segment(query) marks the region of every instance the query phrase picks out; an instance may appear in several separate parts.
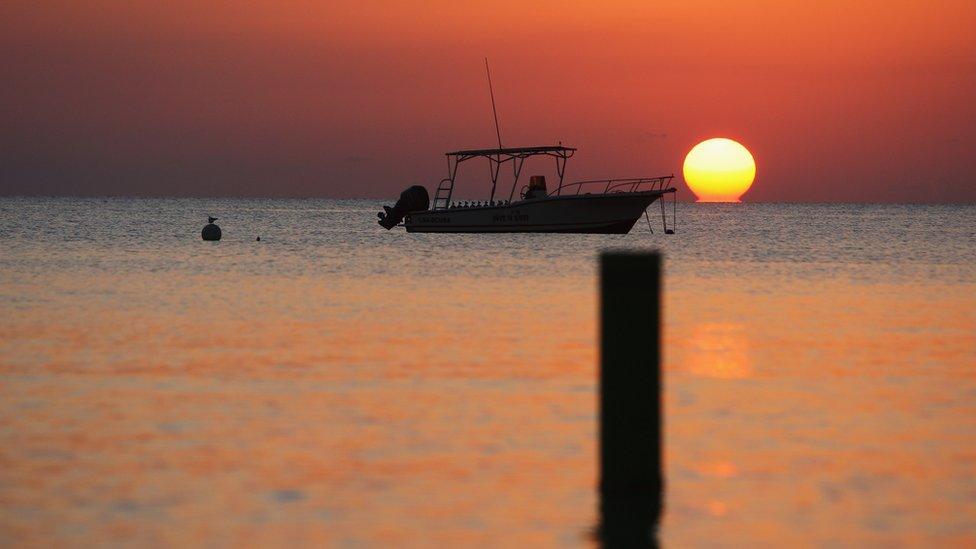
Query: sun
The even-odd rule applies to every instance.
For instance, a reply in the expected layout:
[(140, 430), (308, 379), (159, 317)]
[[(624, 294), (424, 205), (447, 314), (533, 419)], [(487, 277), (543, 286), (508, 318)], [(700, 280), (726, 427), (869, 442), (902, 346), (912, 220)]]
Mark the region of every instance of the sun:
[(687, 155), (684, 162), (683, 171), (685, 182), (697, 197), (699, 202), (740, 202), (740, 198), (752, 185), (756, 172), (756, 165), (752, 154), (741, 144), (733, 140), (725, 138), (713, 138), (698, 143)]

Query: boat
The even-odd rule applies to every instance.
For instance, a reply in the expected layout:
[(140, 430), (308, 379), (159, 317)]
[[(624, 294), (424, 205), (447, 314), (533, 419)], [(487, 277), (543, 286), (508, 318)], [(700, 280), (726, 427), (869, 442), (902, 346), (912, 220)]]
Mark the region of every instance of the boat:
[[(676, 190), (672, 185), (673, 175), (643, 178), (593, 180), (564, 183), (567, 162), (577, 150), (563, 145), (503, 148), (488, 62), (485, 58), (485, 66), (493, 113), (498, 147), (490, 149), (462, 150), (446, 153), (448, 176), (438, 184), (432, 204), (426, 188), (418, 184), (407, 188), (393, 207), (384, 206), (384, 211), (378, 213), (379, 224), (388, 230), (402, 223), (407, 232), (442, 233), (508, 233), (523, 232), (627, 234), (642, 215), (650, 222), (647, 207), (660, 200), (664, 234), (674, 234), (674, 227), (668, 227), (664, 196), (670, 193), (672, 198), (672, 222), (676, 213)], [(484, 201), (452, 201), (459, 165), (476, 158), (488, 159), (492, 184), (489, 199)], [(519, 189), (519, 182), (525, 160), (538, 155), (555, 158), (558, 185), (550, 192), (544, 175), (531, 175), (528, 184)], [(497, 196), (499, 175), (503, 165), (512, 162), (514, 180), (507, 198)]]
[[(672, 185), (673, 175), (636, 178), (591, 180), (564, 183), (566, 164), (577, 150), (560, 144), (551, 146), (462, 150), (446, 153), (449, 175), (438, 184), (432, 203), (425, 187), (416, 185), (405, 190), (394, 207), (384, 206), (385, 211), (378, 214), (380, 226), (389, 229), (402, 224), (407, 232), (468, 233), (522, 233), (526, 232), (627, 234), (642, 216), (648, 219), (647, 208), (656, 201), (660, 201), (664, 233), (673, 235), (676, 210), (676, 190)], [(482, 201), (452, 201), (459, 165), (474, 158), (485, 158), (489, 162), (492, 185), (489, 199)], [(558, 183), (552, 191), (548, 190), (545, 175), (532, 175), (527, 185), (519, 188), (520, 176), (525, 159), (535, 156), (547, 156), (555, 158)], [(513, 163), (514, 180), (507, 197), (497, 192), (502, 164)], [(665, 197), (670, 194), (672, 204), (672, 227), (667, 222)]]

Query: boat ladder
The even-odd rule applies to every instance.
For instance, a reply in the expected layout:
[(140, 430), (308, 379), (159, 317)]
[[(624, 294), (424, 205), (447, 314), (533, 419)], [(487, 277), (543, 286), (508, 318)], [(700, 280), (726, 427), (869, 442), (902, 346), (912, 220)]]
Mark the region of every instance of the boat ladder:
[(442, 209), (446, 209), (448, 208), (453, 188), (453, 180), (446, 178), (441, 180), (436, 191), (432, 206), (432, 210)]

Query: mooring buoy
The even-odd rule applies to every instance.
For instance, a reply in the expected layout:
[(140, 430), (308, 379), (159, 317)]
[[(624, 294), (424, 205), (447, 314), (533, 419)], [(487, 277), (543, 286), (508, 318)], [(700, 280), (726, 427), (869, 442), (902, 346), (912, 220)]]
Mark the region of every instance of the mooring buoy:
[(208, 216), (208, 224), (203, 227), (201, 234), (203, 241), (219, 241), (222, 235), (220, 227), (214, 224), (217, 218)]

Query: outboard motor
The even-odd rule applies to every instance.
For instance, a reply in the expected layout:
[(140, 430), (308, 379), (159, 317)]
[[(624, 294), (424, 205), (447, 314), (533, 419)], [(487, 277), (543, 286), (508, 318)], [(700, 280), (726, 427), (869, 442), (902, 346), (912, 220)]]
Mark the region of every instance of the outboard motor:
[(378, 212), (379, 224), (388, 230), (399, 224), (408, 213), (416, 211), (423, 211), (429, 209), (429, 194), (425, 187), (418, 185), (414, 185), (403, 191), (395, 205), (391, 208), (383, 205), (385, 212)]

